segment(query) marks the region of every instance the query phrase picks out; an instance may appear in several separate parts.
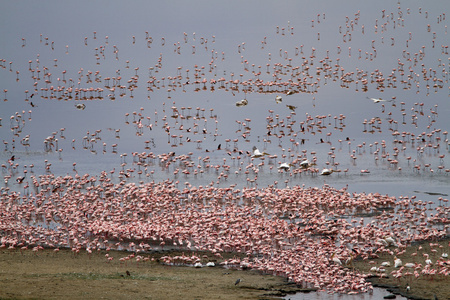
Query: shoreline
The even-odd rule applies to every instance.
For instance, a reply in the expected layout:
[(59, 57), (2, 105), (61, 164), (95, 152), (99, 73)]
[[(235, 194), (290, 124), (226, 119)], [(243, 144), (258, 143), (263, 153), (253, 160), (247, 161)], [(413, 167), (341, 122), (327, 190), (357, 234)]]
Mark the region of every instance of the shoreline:
[[(67, 299), (95, 298), (134, 299), (175, 299), (181, 296), (185, 299), (237, 299), (275, 299), (299, 292), (309, 292), (315, 290), (302, 288), (284, 278), (263, 273), (256, 270), (241, 270), (233, 268), (226, 268), (221, 266), (209, 267), (196, 268), (192, 266), (175, 265), (169, 266), (163, 263), (161, 258), (168, 255), (176, 256), (184, 252), (170, 250), (158, 251), (151, 253), (133, 254), (126, 251), (107, 251), (103, 250), (90, 254), (85, 251), (75, 254), (69, 249), (62, 249), (56, 252), (50, 248), (37, 251), (16, 249), (12, 250), (3, 249), (0, 253), (0, 280), (4, 283), (0, 293), (0, 299), (57, 299), (63, 297)], [(194, 252), (197, 256), (209, 255), (199, 252)], [(132, 259), (120, 260), (133, 255)], [(184, 251), (185, 254), (195, 254), (189, 251)], [(235, 284), (239, 277), (240, 282)]]
[[(402, 266), (396, 268), (394, 265), (394, 256), (386, 252), (379, 255), (379, 257), (365, 260), (359, 259), (354, 261), (354, 267), (360, 271), (371, 275), (366, 279), (375, 287), (383, 288), (395, 295), (400, 295), (409, 299), (447, 299), (450, 294), (450, 280), (447, 275), (439, 274), (440, 271), (450, 270), (450, 259), (441, 257), (443, 253), (448, 253), (450, 238), (445, 239), (437, 242), (426, 241), (420, 242), (415, 242), (413, 246), (407, 246), (402, 254), (397, 254), (398, 258), (402, 261)], [(390, 266), (386, 266), (382, 272), (369, 270), (374, 267), (381, 268), (382, 263), (390, 262)], [(432, 262), (428, 267), (425, 261), (428, 257)], [(398, 248), (391, 246), (388, 249), (395, 252)], [(428, 274), (423, 270), (438, 270)], [(407, 267), (409, 263), (415, 263), (414, 267)], [(409, 291), (406, 290), (409, 285)]]
[[(223, 258), (218, 259), (211, 253), (203, 251), (156, 250), (145, 253), (113, 250), (109, 251), (101, 250), (89, 253), (84, 250), (79, 253), (66, 249), (55, 250), (49, 248), (35, 251), (16, 248), (12, 250), (4, 249), (0, 251), (0, 280), (4, 283), (0, 295), (1, 299), (54, 298), (78, 299), (87, 297), (98, 298), (103, 297), (102, 292), (96, 293), (94, 287), (106, 293), (109, 298), (125, 299), (132, 295), (136, 299), (153, 299), (176, 298), (181, 295), (188, 300), (191, 295), (182, 294), (194, 291), (193, 299), (208, 299), (212, 295), (218, 299), (276, 299), (299, 293), (305, 293), (318, 291), (314, 288), (303, 287), (280, 276), (276, 276), (245, 268), (226, 267), (220, 264), (227, 259), (238, 257), (238, 253), (222, 253)], [(371, 275), (366, 279), (376, 287), (383, 288), (395, 295), (400, 295), (409, 299), (444, 299), (450, 291), (448, 276), (442, 277), (411, 279), (407, 278), (396, 279), (391, 274), (399, 269), (392, 266), (386, 268), (383, 276), (369, 271), (370, 267), (393, 259), (388, 253), (370, 260), (356, 259), (352, 269)], [(406, 252), (400, 256), (406, 262), (416, 251), (430, 252), (429, 241), (405, 248)], [(202, 268), (195, 268), (192, 263), (189, 267), (172, 259), (173, 265), (166, 265), (167, 258), (179, 258), (183, 256), (201, 259)], [(434, 261), (450, 262), (439, 257), (439, 253), (429, 257)], [(448, 244), (448, 239), (436, 243), (444, 249)], [(123, 287), (126, 292), (122, 295), (115, 295), (114, 290), (120, 291)], [(214, 262), (215, 267), (207, 267), (206, 262)], [(406, 285), (412, 289), (407, 293)], [(421, 262), (422, 256), (416, 262)], [(150, 288), (151, 294), (147, 294)], [(89, 288), (88, 292), (83, 289)]]

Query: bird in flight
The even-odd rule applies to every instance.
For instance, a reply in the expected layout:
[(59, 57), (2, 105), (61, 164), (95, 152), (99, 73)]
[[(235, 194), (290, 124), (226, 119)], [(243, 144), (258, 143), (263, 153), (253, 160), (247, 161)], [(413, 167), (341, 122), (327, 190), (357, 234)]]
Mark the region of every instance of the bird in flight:
[(279, 170), (288, 171), (290, 170), (290, 167), (294, 166), (293, 164), (284, 162), (284, 163), (281, 164), (278, 168)]
[(265, 155), (269, 155), (268, 153), (264, 152), (260, 152), (259, 149), (255, 148), (257, 147), (255, 145), (253, 148), (253, 155), (251, 155), (251, 158), (257, 158), (261, 157)]
[(312, 163), (307, 159), (303, 160), (300, 164), (300, 168), (301, 167), (304, 169), (306, 169), (317, 164), (313, 163)]
[(286, 105), (286, 107), (287, 107), (292, 111), (296, 111), (294, 110), (298, 107), (296, 106), (290, 105)]
[(75, 107), (80, 110), (84, 110), (86, 106), (85, 104), (76, 104)]
[(395, 100), (387, 100), (380, 98), (375, 98), (365, 97), (370, 100), (371, 100), (375, 103), (384, 102), (391, 102)]

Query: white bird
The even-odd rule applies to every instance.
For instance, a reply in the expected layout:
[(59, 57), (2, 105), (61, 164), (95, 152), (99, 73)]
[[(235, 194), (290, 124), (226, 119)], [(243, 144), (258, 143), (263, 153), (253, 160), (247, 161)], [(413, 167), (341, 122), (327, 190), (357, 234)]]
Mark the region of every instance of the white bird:
[(76, 104), (75, 107), (80, 110), (84, 110), (86, 106), (85, 104)]
[(371, 100), (375, 103), (384, 102), (391, 102), (394, 100), (385, 100), (381, 98), (374, 98), (366, 97), (366, 98)]
[(390, 262), (383, 262), (382, 261), (381, 266), (386, 267), (390, 267), (391, 266)]
[(201, 268), (204, 266), (199, 262), (198, 262), (194, 264), (194, 267), (197, 268)]
[(215, 263), (213, 262), (209, 262), (205, 265), (208, 267), (215, 267)]
[(378, 239), (377, 243), (378, 242), (381, 243), (385, 246), (388, 246), (388, 244), (386, 240), (384, 239), (380, 239), (382, 238)]
[(287, 162), (283, 163), (278, 167), (279, 170), (288, 171), (289, 171), (291, 166), (294, 166), (290, 163), (285, 163)]
[(386, 237), (383, 239), (387, 242), (388, 246), (392, 246), (390, 245), (397, 247), (399, 246), (397, 244), (393, 237), (388, 236), (390, 237)]
[(275, 99), (277, 104), (282, 102), (282, 97), (280, 96), (276, 96), (276, 98)]
[(243, 99), (241, 100), (236, 102), (235, 105), (238, 107), (246, 106), (248, 104), (248, 100), (247, 99)]
[(308, 159), (303, 160), (300, 164), (300, 167), (304, 168), (305, 169), (306, 169), (314, 165), (315, 165), (315, 163), (311, 163)]
[(340, 259), (336, 257), (335, 258), (335, 253), (333, 253), (330, 258), (331, 258), (333, 262), (339, 265), (342, 265), (342, 263)]
[(425, 260), (425, 263), (428, 265), (432, 265), (432, 263), (431, 258), (430, 260), (429, 258)]
[(405, 266), (407, 268), (413, 268), (417, 265), (416, 264), (412, 263), (405, 263), (404, 267)]
[(331, 169), (323, 169), (320, 175), (328, 175), (332, 174), (333, 170)]
[(394, 257), (394, 267), (397, 268), (401, 267), (402, 266), (402, 262), (401, 259), (400, 259), (396, 257)]
[(255, 145), (253, 148), (253, 155), (251, 155), (251, 158), (257, 158), (261, 157), (265, 155), (269, 155), (268, 153), (264, 152), (260, 152), (256, 147)]
[(448, 258), (448, 253), (442, 253), (441, 257), (442, 256), (444, 258)]

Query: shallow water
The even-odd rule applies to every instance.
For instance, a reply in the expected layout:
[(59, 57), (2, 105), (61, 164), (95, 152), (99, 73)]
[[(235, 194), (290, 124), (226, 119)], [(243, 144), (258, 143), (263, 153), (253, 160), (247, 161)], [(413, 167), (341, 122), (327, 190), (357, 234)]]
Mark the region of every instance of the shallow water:
[[(448, 137), (444, 132), (449, 130), (448, 39), (445, 0), (429, 3), (378, 1), (369, 3), (322, 1), (305, 6), (293, 0), (279, 4), (250, 1), (209, 4), (178, 1), (167, 3), (77, 2), (71, 3), (23, 1), (4, 3), (0, 14), (3, 24), (0, 28), (2, 40), (0, 79), (1, 101), (0, 106), (3, 176), (13, 175), (6, 186), (17, 191), (25, 191), (14, 181), (25, 170), (38, 176), (47, 172), (57, 175), (92, 174), (114, 170), (113, 181), (120, 182), (117, 173), (121, 170), (132, 170), (128, 181), (145, 182), (172, 179), (182, 188), (184, 184), (225, 187), (236, 184), (237, 188), (251, 186), (261, 188), (271, 185), (282, 187), (298, 185), (345, 187), (351, 192), (381, 193), (396, 196), (415, 196), (436, 206), (450, 194)], [(328, 167), (341, 171), (328, 176), (314, 176), (307, 172), (300, 174), (277, 172), (279, 163), (316, 158), (318, 171)], [(137, 173), (144, 168), (132, 154), (145, 152), (157, 155), (173, 151), (177, 155), (189, 155), (194, 167), (175, 162), (166, 168), (157, 159), (146, 161), (147, 167), (142, 176)], [(277, 157), (251, 160), (247, 154), (255, 146)], [(299, 86), (260, 87), (257, 83), (258, 78), (265, 82), (306, 83)], [(95, 91), (68, 92), (69, 87), (90, 89)], [(235, 103), (244, 98), (248, 100), (248, 106), (236, 107)], [(11, 168), (6, 164), (13, 154), (17, 168)], [(396, 101), (375, 103), (365, 97)], [(221, 77), (238, 83), (221, 84)], [(301, 91), (292, 95), (285, 95), (288, 89)], [(282, 96), (281, 104), (274, 101), (277, 94)], [(85, 104), (85, 109), (76, 109), (75, 104)]]
[[(359, 300), (382, 299), (382, 297), (392, 294), (381, 288), (374, 288), (372, 295), (368, 293), (363, 294), (353, 295), (329, 294), (324, 292), (304, 293), (300, 293), (293, 295), (288, 295), (283, 299), (294, 300), (303, 300), (326, 299), (334, 300), (345, 299), (357, 299)], [(408, 298), (398, 295), (397, 294), (395, 299), (406, 299)]]

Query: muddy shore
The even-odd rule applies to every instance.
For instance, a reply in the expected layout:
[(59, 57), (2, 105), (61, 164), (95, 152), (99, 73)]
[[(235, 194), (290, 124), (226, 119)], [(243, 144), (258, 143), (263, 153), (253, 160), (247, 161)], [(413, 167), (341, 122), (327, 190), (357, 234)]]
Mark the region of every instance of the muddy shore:
[[(139, 255), (121, 251), (96, 251), (91, 254), (83, 250), (76, 254), (68, 248), (57, 251), (49, 248), (37, 251), (16, 249), (0, 249), (0, 299), (131, 299), (216, 299), (272, 299), (294, 293), (311, 291), (310, 289), (289, 282), (284, 278), (274, 276), (251, 270), (245, 270), (223, 267), (212, 254), (198, 252), (156, 251)], [(383, 252), (379, 257), (365, 260), (361, 258), (355, 259), (351, 268), (370, 275), (369, 280), (376, 286), (385, 288), (395, 294), (400, 294), (411, 299), (449, 299), (450, 291), (450, 277), (437, 274), (433, 276), (422, 274), (421, 269), (416, 269), (421, 276), (405, 275), (399, 278), (394, 277), (392, 273), (400, 269), (394, 267), (393, 255)], [(442, 241), (431, 247), (429, 242), (419, 243), (405, 249), (404, 253), (399, 256), (404, 266), (408, 261), (425, 266), (426, 253), (433, 263), (433, 268), (438, 268), (438, 263), (445, 266), (449, 260), (442, 258), (442, 253), (448, 253), (448, 241)], [(177, 264), (170, 266), (163, 263), (163, 256), (175, 257), (179, 255), (194, 255), (201, 258), (203, 267), (199, 268)], [(384, 271), (370, 271), (374, 267), (381, 267), (382, 262), (389, 262), (390, 266), (384, 267)], [(224, 254), (223, 260), (232, 258), (234, 254)], [(215, 267), (207, 267), (206, 262), (215, 262)]]
[[(2, 249), (0, 253), (0, 280), (1, 284), (0, 299), (131, 299), (199, 299), (271, 299), (302, 290), (302, 288), (288, 282), (283, 278), (270, 275), (264, 275), (256, 271), (229, 269), (217, 266), (213, 267), (206, 267), (206, 258), (202, 268), (195, 268), (191, 266), (170, 266), (162, 264), (159, 258), (163, 255), (177, 256), (181, 253), (167, 251), (163, 253), (141, 254), (144, 259), (137, 262), (136, 258), (123, 262), (121, 258), (128, 257), (131, 253), (110, 251), (108, 257), (113, 257), (112, 261), (107, 259), (105, 250), (89, 254), (83, 251), (76, 255), (71, 251), (62, 249), (57, 252), (47, 249), (36, 252), (29, 250), (23, 251)], [(239, 278), (240, 282), (235, 284)]]

